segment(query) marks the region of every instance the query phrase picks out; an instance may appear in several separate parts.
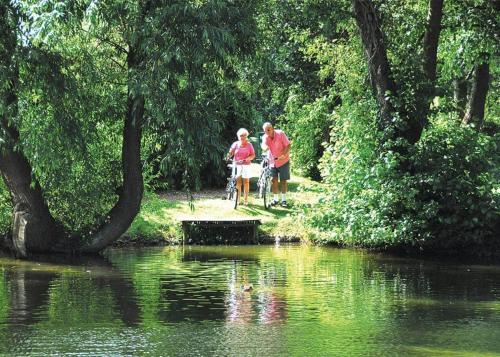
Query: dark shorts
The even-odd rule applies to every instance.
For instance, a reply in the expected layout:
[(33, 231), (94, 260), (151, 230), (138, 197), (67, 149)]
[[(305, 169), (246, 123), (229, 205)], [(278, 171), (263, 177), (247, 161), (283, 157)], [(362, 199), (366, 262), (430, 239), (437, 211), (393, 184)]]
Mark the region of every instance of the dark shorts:
[(290, 163), (288, 162), (278, 168), (274, 167), (272, 167), (272, 172), (271, 170), (272, 177), (279, 177), (279, 179), (280, 181), (285, 180), (289, 180), (290, 178)]

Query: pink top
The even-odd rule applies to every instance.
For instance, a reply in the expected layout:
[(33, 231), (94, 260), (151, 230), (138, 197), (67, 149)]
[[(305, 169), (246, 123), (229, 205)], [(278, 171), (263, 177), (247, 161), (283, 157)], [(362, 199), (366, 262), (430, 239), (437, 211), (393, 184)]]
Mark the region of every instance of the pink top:
[(266, 134), (263, 135), (263, 143), (268, 147), (271, 154), (271, 162), (274, 161), (275, 167), (281, 167), (289, 161), (289, 154), (285, 155), (281, 160), (276, 160), (277, 157), (281, 156), (286, 147), (290, 144), (290, 142), (285, 133), (281, 130), (275, 129), (273, 139)]
[[(253, 146), (248, 140), (244, 146), (241, 145), (240, 141), (236, 141), (231, 145), (230, 152), (234, 153), (234, 157), (236, 161), (238, 161), (246, 159), (252, 155), (256, 154), (255, 153)], [(247, 162), (242, 164), (246, 165), (248, 165), (251, 163), (249, 162)]]

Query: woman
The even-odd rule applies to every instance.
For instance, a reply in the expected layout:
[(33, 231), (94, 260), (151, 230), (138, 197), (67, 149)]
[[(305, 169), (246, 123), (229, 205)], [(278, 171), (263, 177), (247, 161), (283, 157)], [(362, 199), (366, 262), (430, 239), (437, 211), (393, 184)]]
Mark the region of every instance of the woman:
[(255, 157), (255, 152), (253, 146), (248, 140), (249, 132), (244, 128), (240, 128), (237, 133), (239, 140), (234, 142), (231, 146), (228, 155), (228, 159), (234, 156), (237, 166), (237, 188), (241, 203), (241, 185), (243, 180), (244, 192), (244, 204), (248, 205), (249, 182), (250, 174), (250, 166), (251, 162)]

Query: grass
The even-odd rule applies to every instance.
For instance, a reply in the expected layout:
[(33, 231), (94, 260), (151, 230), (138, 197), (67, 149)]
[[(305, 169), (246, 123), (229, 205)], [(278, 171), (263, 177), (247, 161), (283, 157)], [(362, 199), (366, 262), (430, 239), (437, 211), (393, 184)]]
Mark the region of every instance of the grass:
[[(178, 243), (182, 240), (181, 219), (204, 220), (231, 219), (260, 219), (262, 223), (259, 229), (261, 234), (269, 237), (296, 238), (306, 241), (310, 231), (300, 222), (301, 206), (316, 202), (319, 194), (317, 188), (321, 185), (308, 179), (293, 175), (288, 187), (287, 201), (290, 208), (274, 207), (266, 210), (263, 206), (263, 201), (255, 196), (256, 188), (256, 178), (251, 178), (251, 189), (248, 206), (239, 206), (236, 210), (232, 208), (231, 202), (224, 200), (224, 190), (195, 193), (193, 199), (189, 200), (186, 195), (178, 192), (172, 193), (147, 193), (143, 201), (140, 212), (127, 232), (126, 236), (148, 238), (160, 238), (171, 243)], [(305, 190), (309, 187), (316, 187), (314, 191)]]

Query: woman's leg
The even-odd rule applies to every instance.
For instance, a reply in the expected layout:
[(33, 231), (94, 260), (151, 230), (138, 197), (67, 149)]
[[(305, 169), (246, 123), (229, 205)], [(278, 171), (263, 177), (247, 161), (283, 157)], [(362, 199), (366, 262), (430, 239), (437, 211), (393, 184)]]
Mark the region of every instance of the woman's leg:
[(238, 200), (241, 204), (242, 190), (241, 192), (242, 186), (242, 178), (240, 175), (238, 178), (237, 176), (236, 186), (238, 193)]
[(249, 186), (249, 178), (245, 178), (243, 179), (244, 185), (244, 191), (245, 189), (244, 196), (244, 201), (246, 205), (248, 202)]

